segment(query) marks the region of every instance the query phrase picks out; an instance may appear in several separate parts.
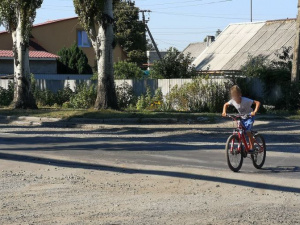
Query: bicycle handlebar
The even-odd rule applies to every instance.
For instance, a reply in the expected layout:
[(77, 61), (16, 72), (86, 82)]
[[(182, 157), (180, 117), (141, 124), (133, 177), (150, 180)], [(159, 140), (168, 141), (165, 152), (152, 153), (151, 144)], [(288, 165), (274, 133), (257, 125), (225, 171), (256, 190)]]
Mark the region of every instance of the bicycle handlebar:
[(227, 114), (226, 117), (233, 118), (251, 118), (252, 117), (251, 114), (243, 114), (245, 115), (241, 114)]

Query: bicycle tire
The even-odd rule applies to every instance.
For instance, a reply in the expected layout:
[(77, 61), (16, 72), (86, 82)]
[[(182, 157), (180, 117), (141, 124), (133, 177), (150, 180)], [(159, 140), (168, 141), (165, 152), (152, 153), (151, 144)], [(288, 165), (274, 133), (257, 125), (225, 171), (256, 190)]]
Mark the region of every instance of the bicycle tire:
[(239, 171), (241, 168), (243, 164), (243, 157), (241, 153), (235, 155), (239, 155), (239, 164), (238, 162), (237, 166), (233, 166), (230, 159), (229, 158), (230, 154), (233, 154), (231, 153), (230, 153), (231, 147), (231, 143), (233, 139), (239, 143), (239, 139), (237, 135), (231, 135), (228, 139), (226, 143), (225, 150), (226, 157), (228, 166), (233, 172), (239, 172)]
[(266, 158), (266, 145), (265, 140), (263, 136), (259, 134), (255, 134), (257, 135), (254, 135), (254, 138), (257, 140), (258, 137), (262, 142), (263, 146), (263, 156), (262, 160), (260, 164), (257, 164), (256, 160), (255, 159), (255, 155), (251, 155), (252, 163), (253, 161), (253, 166), (257, 169), (261, 169), (263, 166), (265, 162)]

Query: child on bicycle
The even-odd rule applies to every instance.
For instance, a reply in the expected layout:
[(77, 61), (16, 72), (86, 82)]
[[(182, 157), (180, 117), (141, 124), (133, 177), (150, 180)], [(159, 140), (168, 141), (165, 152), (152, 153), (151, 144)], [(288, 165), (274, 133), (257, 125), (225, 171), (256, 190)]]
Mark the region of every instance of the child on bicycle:
[[(252, 100), (248, 98), (242, 97), (242, 92), (240, 88), (236, 85), (230, 89), (231, 100), (228, 102), (224, 104), (222, 116), (225, 117), (227, 116), (227, 108), (230, 106), (234, 106), (241, 115), (248, 115), (252, 116), (241, 120), (242, 123), (246, 129), (247, 134), (248, 138), (249, 136), (250, 152), (254, 152), (254, 146), (255, 140), (251, 131), (252, 128), (254, 123), (254, 119), (260, 107), (261, 103), (258, 101)], [(255, 109), (253, 110), (251, 105), (255, 105)]]

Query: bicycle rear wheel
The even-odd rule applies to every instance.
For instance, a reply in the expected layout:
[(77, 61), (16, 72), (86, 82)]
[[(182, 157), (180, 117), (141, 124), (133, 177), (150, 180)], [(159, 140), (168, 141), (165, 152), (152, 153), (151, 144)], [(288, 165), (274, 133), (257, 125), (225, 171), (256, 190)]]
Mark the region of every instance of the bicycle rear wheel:
[(256, 134), (254, 137), (256, 141), (254, 145), (254, 150), (255, 150), (254, 154), (251, 155), (252, 160), (253, 164), (256, 169), (261, 169), (263, 166), (265, 162), (266, 156), (266, 146), (265, 141), (262, 135)]
[(239, 148), (239, 139), (237, 135), (233, 135), (228, 138), (225, 149), (226, 155), (227, 163), (229, 167), (233, 172), (237, 172), (241, 169), (243, 162), (243, 157)]

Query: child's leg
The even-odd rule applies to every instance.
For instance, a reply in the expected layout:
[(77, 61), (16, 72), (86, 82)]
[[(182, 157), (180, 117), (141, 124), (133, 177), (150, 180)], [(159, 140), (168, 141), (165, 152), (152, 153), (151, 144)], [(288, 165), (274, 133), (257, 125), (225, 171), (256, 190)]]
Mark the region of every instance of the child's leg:
[(247, 135), (249, 138), (250, 150), (253, 150), (254, 149), (254, 145), (255, 141), (254, 137), (251, 131), (247, 131)]

